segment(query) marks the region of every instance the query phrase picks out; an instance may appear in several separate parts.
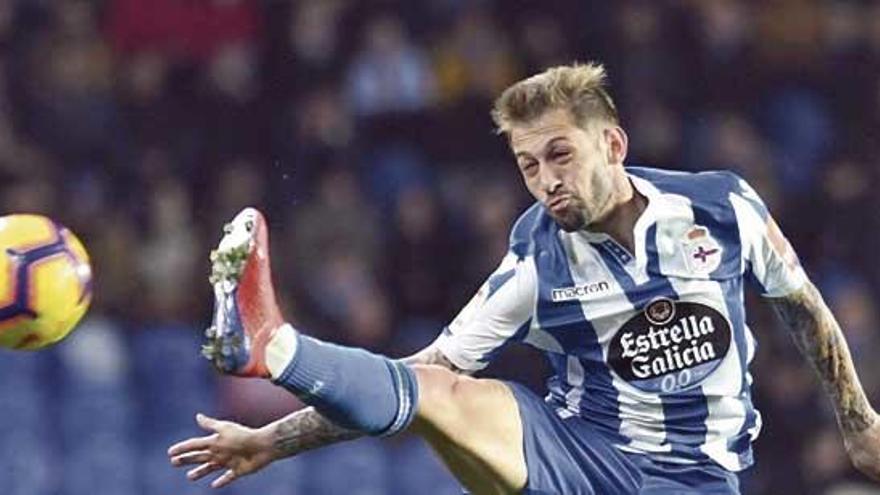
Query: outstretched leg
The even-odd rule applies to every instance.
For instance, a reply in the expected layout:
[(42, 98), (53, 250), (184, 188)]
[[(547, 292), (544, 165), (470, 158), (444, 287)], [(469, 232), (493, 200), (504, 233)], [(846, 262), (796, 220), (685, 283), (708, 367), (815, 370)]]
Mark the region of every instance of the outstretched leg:
[(416, 365), (414, 369), (418, 378), (420, 400), (416, 418), (411, 429), (428, 441), (459, 481), (474, 494), (492, 494), (519, 493), (528, 481), (523, 446), (523, 428), (516, 400), (512, 392), (506, 384), (498, 380), (478, 379), (458, 374), (438, 366)]
[[(374, 435), (391, 435), (408, 428), (428, 441), (463, 485), (476, 494), (502, 494), (519, 492), (526, 484), (522, 426), (516, 401), (507, 385), (497, 380), (479, 379), (461, 375), (439, 366), (425, 365), (408, 366), (365, 351), (323, 343), (299, 334), (287, 325), (278, 335), (286, 335), (297, 343), (283, 347), (296, 350), (280, 375), (273, 370), (273, 381), (287, 389), (340, 425)], [(270, 349), (285, 337), (277, 337), (269, 345)], [(267, 351), (268, 356), (283, 351)]]
[(408, 427), (428, 441), (463, 484), (475, 493), (513, 493), (526, 484), (526, 470), (522, 445), (522, 427), (515, 399), (506, 385), (498, 381), (465, 377), (438, 366), (409, 366), (365, 351), (328, 344), (300, 334), (289, 325), (285, 325), (275, 303), (269, 267), (268, 233), (265, 221), (258, 211), (246, 208), (228, 225), (218, 248), (212, 255), (212, 281), (216, 298), (213, 326), (206, 332), (209, 340), (203, 351), (219, 370), (231, 374), (269, 378), (297, 395), (329, 418), (344, 426), (375, 435), (393, 434)]

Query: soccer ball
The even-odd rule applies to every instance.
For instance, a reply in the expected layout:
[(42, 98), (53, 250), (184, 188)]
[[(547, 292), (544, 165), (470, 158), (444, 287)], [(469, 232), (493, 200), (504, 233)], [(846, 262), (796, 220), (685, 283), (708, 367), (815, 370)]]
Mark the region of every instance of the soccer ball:
[(38, 349), (57, 342), (69, 334), (87, 310), (92, 297), (92, 280), (88, 254), (79, 239), (67, 229), (50, 219), (40, 215), (14, 214), (0, 217), (0, 346), (16, 349)]

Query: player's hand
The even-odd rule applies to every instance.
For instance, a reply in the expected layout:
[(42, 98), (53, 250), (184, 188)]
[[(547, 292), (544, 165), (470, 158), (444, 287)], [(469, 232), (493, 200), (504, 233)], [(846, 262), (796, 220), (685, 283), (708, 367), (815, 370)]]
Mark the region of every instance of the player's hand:
[(187, 472), (187, 477), (192, 481), (198, 480), (211, 473), (220, 470), (226, 470), (210, 484), (214, 488), (219, 488), (227, 485), (241, 477), (258, 471), (275, 460), (275, 455), (270, 438), (261, 430), (245, 427), (234, 422), (218, 420), (198, 413), (196, 420), (200, 427), (213, 433), (203, 437), (195, 437), (180, 442), (167, 449), (172, 466), (197, 465)]
[(869, 477), (880, 482), (880, 415), (874, 413), (872, 425), (861, 432), (844, 435), (845, 446), (851, 460), (856, 468)]

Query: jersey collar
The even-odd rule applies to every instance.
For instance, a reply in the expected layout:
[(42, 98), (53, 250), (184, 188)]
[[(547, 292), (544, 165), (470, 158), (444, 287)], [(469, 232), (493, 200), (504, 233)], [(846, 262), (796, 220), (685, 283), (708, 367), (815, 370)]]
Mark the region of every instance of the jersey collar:
[[(637, 220), (634, 226), (634, 232), (637, 242), (640, 235), (644, 238), (644, 232), (657, 220), (657, 212), (663, 209), (661, 205), (664, 199), (662, 194), (653, 184), (646, 180), (631, 174), (627, 173), (628, 178), (636, 191), (640, 193), (647, 198), (647, 205)], [(591, 242), (602, 242), (610, 238), (607, 234), (600, 232), (595, 232), (587, 230), (582, 230), (581, 232), (585, 239)]]
[(604, 233), (585, 230), (577, 232), (583, 239), (593, 244), (613, 244), (612, 251), (621, 250), (617, 254), (617, 258), (624, 265), (635, 264), (634, 268), (645, 265), (647, 256), (646, 249), (646, 234), (651, 225), (657, 221), (658, 213), (662, 211), (664, 199), (663, 194), (650, 182), (642, 178), (626, 173), (635, 190), (647, 198), (647, 205), (637, 220), (633, 227), (634, 241), (634, 253), (629, 253), (608, 235)]

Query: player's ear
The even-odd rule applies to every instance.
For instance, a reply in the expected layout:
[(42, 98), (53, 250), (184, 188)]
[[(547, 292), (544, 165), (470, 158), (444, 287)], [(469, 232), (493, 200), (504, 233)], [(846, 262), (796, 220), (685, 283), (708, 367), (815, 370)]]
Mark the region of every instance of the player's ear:
[(622, 164), (626, 157), (628, 150), (628, 137), (624, 130), (619, 126), (609, 126), (604, 129), (603, 133), (606, 141), (607, 159), (609, 164)]

